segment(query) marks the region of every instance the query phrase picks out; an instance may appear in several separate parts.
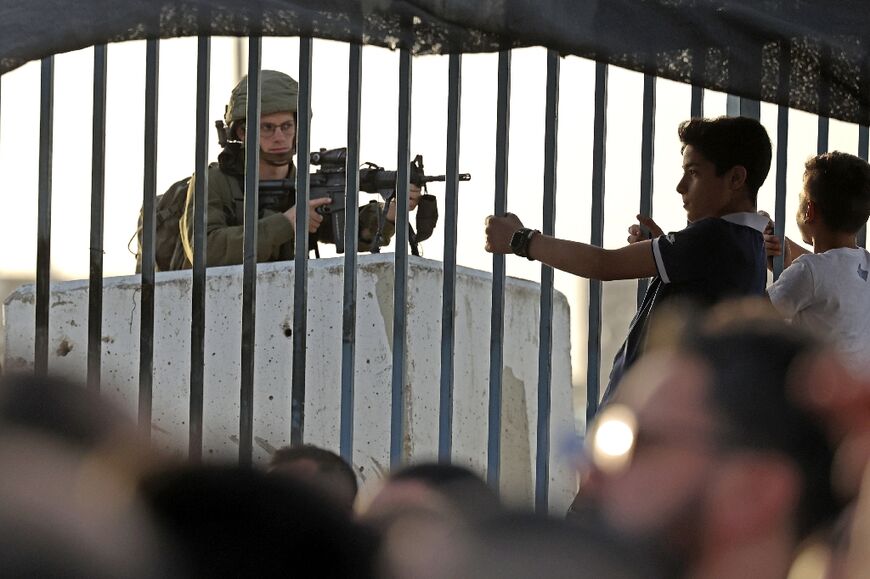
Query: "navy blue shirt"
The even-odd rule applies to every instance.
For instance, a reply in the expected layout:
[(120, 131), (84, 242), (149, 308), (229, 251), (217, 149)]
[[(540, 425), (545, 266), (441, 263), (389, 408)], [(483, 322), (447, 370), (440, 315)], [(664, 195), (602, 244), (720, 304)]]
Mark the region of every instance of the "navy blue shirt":
[(736, 213), (717, 218), (706, 218), (693, 223), (683, 230), (663, 235), (653, 241), (652, 248), (658, 273), (649, 286), (642, 303), (630, 325), (628, 336), (615, 357), (604, 401), (609, 399), (625, 372), (642, 354), (650, 319), (662, 305), (676, 298), (687, 299), (697, 306), (708, 307), (727, 298), (764, 294), (767, 278), (763, 232), (769, 220), (755, 213)]

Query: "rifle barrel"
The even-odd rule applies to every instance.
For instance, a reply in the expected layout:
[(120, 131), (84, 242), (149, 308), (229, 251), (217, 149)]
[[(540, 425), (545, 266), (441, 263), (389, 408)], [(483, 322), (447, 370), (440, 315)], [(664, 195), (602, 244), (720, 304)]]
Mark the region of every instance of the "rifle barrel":
[[(446, 175), (438, 175), (436, 176), (426, 176), (424, 179), (425, 182), (442, 182), (446, 181)], [(471, 175), (467, 173), (462, 173), (458, 176), (460, 181), (470, 181)]]

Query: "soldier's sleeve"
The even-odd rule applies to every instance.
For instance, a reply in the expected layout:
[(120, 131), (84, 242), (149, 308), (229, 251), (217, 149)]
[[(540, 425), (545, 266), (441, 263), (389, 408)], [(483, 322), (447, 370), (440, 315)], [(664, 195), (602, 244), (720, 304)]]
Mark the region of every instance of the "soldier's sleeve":
[[(236, 211), (231, 188), (225, 175), (214, 171), (209, 173), (209, 189), (207, 215), (207, 267), (240, 264), (243, 260), (244, 236), (243, 217), (234, 215)], [(293, 242), (294, 232), (290, 223), (282, 213), (277, 213), (261, 218), (258, 223), (257, 261), (262, 262), (277, 259), (281, 245)], [(192, 239), (192, 219), (188, 219), (188, 228), (190, 239)], [(192, 204), (188, 204), (188, 210), (192, 217)], [(193, 191), (194, 182), (192, 178), (190, 191)]]
[[(364, 205), (359, 208), (359, 233), (358, 238), (360, 251), (370, 251), (377, 231), (378, 217), (378, 212), (383, 210), (383, 204), (378, 202), (373, 201)], [(385, 219), (382, 231), (382, 241), (381, 245), (385, 246), (389, 244), (395, 232), (395, 225)]]

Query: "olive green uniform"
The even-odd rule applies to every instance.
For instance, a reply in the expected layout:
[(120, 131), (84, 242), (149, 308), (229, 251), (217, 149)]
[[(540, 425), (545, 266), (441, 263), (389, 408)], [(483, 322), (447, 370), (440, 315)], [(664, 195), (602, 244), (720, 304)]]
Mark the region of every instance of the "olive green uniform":
[[(218, 163), (212, 163), (208, 169), (208, 187), (206, 259), (207, 266), (233, 265), (242, 263), (244, 243), (243, 182), (244, 176), (243, 149), (231, 144), (221, 153)], [(295, 197), (289, 194), (282, 203), (268, 207), (261, 207), (258, 221), (257, 244), (257, 262), (263, 262), (293, 259), (295, 236), (293, 228), (283, 213), (295, 203)], [(378, 214), (383, 205), (374, 201), (359, 208), (359, 225), (358, 248), (366, 252), (371, 248), (377, 228)], [(185, 213), (180, 222), (180, 229), (185, 241), (181, 267), (190, 269), (193, 255), (193, 199), (195, 187), (195, 178), (191, 178), (188, 190)], [(334, 243), (334, 234), (329, 220), (324, 220), (316, 233), (311, 235), (311, 242)], [(382, 244), (387, 245), (394, 232), (394, 224), (385, 220), (382, 232)], [(291, 162), (287, 179), (295, 180), (296, 173), (295, 167)]]

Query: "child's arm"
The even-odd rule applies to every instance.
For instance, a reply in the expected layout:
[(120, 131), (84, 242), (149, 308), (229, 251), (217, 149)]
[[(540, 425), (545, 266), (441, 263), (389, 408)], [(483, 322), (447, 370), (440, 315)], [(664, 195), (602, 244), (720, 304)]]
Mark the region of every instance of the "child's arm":
[[(633, 279), (654, 276), (658, 272), (650, 241), (637, 242), (616, 250), (607, 250), (587, 244), (538, 234), (534, 234), (529, 245), (529, 256), (557, 269), (583, 277), (602, 280)], [(512, 214), (497, 217), (493, 216), (487, 217), (486, 238), (486, 247), (487, 252), (504, 254), (511, 253), (510, 239), (514, 232), (524, 226), (518, 217)]]
[(789, 267), (794, 260), (799, 256), (811, 253), (811, 252), (802, 246), (796, 243), (788, 237), (785, 237), (785, 244), (784, 267)]
[(767, 229), (764, 235), (765, 249), (768, 260), (768, 269), (773, 270), (773, 257), (783, 255), (783, 267), (788, 268), (796, 258), (802, 255), (810, 253), (809, 251), (789, 238), (785, 237), (785, 244), (781, 243), (779, 238), (772, 233), (767, 233)]
[[(773, 272), (773, 257), (783, 255), (784, 268), (789, 267), (794, 260), (801, 255), (806, 254), (810, 252), (787, 237), (784, 237), (785, 243), (781, 242), (779, 237), (774, 234), (774, 223), (771, 218), (764, 232), (764, 237), (765, 249), (768, 260), (768, 269)], [(769, 218), (769, 215), (763, 211), (757, 212)]]

